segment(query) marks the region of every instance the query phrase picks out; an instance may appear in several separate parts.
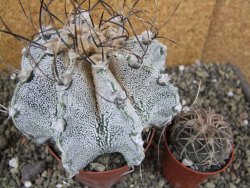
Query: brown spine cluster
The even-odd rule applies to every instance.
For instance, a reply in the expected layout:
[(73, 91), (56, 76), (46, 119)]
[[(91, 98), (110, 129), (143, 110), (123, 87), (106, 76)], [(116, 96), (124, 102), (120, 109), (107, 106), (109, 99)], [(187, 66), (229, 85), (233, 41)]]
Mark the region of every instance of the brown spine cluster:
[(183, 111), (178, 115), (174, 118), (173, 123), (174, 124), (171, 130), (171, 136), (170, 134), (171, 143), (181, 159), (187, 159), (191, 161), (198, 166), (205, 166), (209, 167), (213, 165), (219, 165), (225, 162), (225, 160), (229, 158), (232, 150), (232, 145), (233, 139), (232, 132), (230, 128), (229, 123), (224, 120), (223, 116), (212, 111), (211, 109), (207, 110), (195, 107), (197, 108), (191, 108), (187, 111)]

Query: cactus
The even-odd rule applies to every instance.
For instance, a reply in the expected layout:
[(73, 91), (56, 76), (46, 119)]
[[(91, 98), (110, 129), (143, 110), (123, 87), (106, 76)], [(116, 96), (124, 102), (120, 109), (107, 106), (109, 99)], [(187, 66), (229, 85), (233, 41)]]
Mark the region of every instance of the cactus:
[(43, 26), (34, 40), (24, 49), (18, 83), (12, 99), (9, 112), (16, 127), (24, 134), (38, 144), (50, 142), (56, 145), (62, 154), (61, 158), (64, 167), (70, 176), (74, 176), (77, 172), (100, 155), (108, 153), (118, 152), (123, 155), (129, 166), (139, 165), (144, 158), (143, 142), (141, 136), (142, 130), (147, 127), (162, 126), (181, 110), (177, 89), (169, 81), (168, 75), (163, 72), (166, 55), (166, 47), (155, 39), (152, 31), (146, 31), (138, 36), (129, 37), (124, 26), (128, 19), (124, 19), (123, 14), (118, 14), (98, 24), (93, 23), (90, 11), (74, 11), (74, 15), (70, 16), (61, 29), (50, 26)]
[(210, 109), (208, 110), (196, 107), (191, 107), (188, 111), (183, 111), (179, 114), (173, 119), (173, 126), (171, 129), (170, 137), (170, 141), (174, 149), (177, 153), (177, 156), (181, 159), (186, 159), (192, 162), (197, 168), (197, 170), (204, 171), (211, 170), (211, 167), (217, 166), (222, 167), (227, 159), (229, 159), (232, 151), (232, 142), (233, 138), (229, 123), (225, 121), (222, 115), (216, 113)]

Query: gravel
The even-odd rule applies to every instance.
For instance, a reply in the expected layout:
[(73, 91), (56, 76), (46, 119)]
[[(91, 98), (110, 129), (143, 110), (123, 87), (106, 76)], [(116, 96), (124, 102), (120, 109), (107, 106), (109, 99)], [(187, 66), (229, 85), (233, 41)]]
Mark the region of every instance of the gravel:
[[(213, 64), (205, 64), (197, 63), (190, 66), (182, 66), (168, 70), (172, 78), (172, 82), (178, 86), (183, 105), (191, 105), (197, 92), (200, 79), (202, 83), (198, 101), (197, 102), (206, 108), (211, 107), (218, 113), (223, 114), (231, 123), (234, 135), (235, 153), (235, 159), (233, 163), (227, 171), (209, 179), (208, 181), (203, 183), (200, 187), (209, 188), (233, 188), (237, 187), (242, 188), (246, 188), (250, 187), (250, 131), (249, 123), (250, 119), (250, 105), (246, 101), (245, 96), (242, 91), (241, 82), (238, 75), (235, 72), (231, 65)], [(71, 179), (67, 179), (61, 166), (49, 153), (47, 149), (44, 145), (37, 145), (28, 140), (14, 127), (10, 120), (6, 126), (0, 126), (0, 188), (30, 187), (41, 188), (52, 187), (50, 188), (60, 187), (64, 188), (68, 187), (73, 188), (87, 187), (83, 186)], [(146, 154), (146, 158), (140, 167), (136, 167), (134, 172), (126, 176), (123, 181), (113, 187), (120, 188), (139, 188), (143, 187), (166, 188), (170, 186), (162, 175), (160, 162), (158, 162), (158, 140), (162, 131), (157, 129), (154, 141)], [(13, 80), (8, 76), (1, 73), (0, 78), (0, 104), (7, 107), (11, 98), (15, 85)], [(42, 163), (44, 163), (41, 168), (37, 168), (36, 177), (26, 178), (22, 181), (22, 170), (33, 165)], [(0, 113), (0, 125), (8, 118), (8, 114)], [(8, 164), (13, 159), (18, 159), (18, 165), (14, 168)], [(159, 158), (162, 159), (163, 149), (161, 144)]]

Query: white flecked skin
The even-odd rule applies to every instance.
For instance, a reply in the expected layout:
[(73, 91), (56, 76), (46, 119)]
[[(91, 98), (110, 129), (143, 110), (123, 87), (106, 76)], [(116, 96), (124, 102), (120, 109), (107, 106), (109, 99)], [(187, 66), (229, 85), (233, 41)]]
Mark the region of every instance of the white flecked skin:
[[(138, 37), (144, 49), (148, 48), (145, 56), (140, 44), (135, 37), (123, 41), (125, 50), (105, 50), (105, 61), (96, 60), (95, 64), (90, 65), (82, 60), (77, 60), (78, 55), (70, 50), (59, 50), (55, 58), (48, 49), (44, 50), (32, 45), (24, 50), (21, 67), (20, 80), (17, 86), (12, 100), (10, 109), (12, 118), (17, 128), (27, 136), (37, 143), (41, 144), (52, 141), (62, 153), (62, 164), (71, 177), (101, 154), (116, 152), (122, 153), (129, 166), (139, 165), (144, 158), (143, 142), (141, 136), (142, 130), (147, 127), (156, 126), (162, 126), (181, 110), (177, 89), (166, 79), (166, 75), (160, 72), (164, 67), (166, 55), (166, 47), (156, 40), (145, 41), (145, 34)], [(51, 31), (46, 34), (51, 36), (46, 40), (40, 35), (34, 40), (40, 44), (44, 45), (59, 37)], [(61, 83), (55, 79), (55, 74), (52, 70), (54, 59)], [(135, 55), (142, 57), (140, 62)], [(133, 55), (128, 51), (133, 51)]]

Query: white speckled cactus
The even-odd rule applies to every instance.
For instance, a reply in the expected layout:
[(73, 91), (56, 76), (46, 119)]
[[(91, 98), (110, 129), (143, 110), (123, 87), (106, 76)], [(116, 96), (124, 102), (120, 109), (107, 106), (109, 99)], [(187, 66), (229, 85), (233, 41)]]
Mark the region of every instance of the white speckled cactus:
[(125, 21), (122, 17), (117, 16), (107, 21), (103, 21), (101, 25), (94, 25), (88, 12), (82, 11), (74, 15), (60, 30), (47, 27), (36, 37), (30, 45), (23, 50), (23, 56), (19, 78), (20, 80), (17, 86), (11, 103), (10, 114), (17, 128), (34, 141), (40, 144), (47, 142), (53, 142), (61, 152), (62, 163), (67, 172), (72, 176), (101, 154), (119, 152), (123, 155), (129, 166), (139, 165), (144, 158), (144, 152), (141, 134), (145, 127), (162, 126), (181, 110), (177, 89), (169, 83), (169, 78), (167, 74), (163, 73), (166, 55), (166, 47), (153, 38), (152, 33), (148, 31), (139, 36), (127, 38), (123, 25)]

